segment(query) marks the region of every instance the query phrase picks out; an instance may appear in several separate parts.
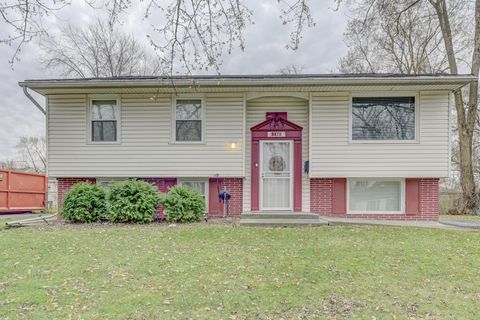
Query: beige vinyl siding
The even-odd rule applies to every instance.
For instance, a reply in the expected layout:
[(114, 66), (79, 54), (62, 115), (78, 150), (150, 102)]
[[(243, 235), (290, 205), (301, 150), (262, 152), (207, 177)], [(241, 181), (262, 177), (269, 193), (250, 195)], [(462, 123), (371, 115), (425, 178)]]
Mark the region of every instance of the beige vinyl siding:
[[(49, 95), (48, 118), (48, 139), (49, 175), (53, 177), (212, 177), (217, 173), (221, 176), (236, 177), (243, 176), (243, 152), (242, 148), (243, 126), (243, 94), (211, 94), (205, 96), (205, 144), (172, 144), (172, 104), (170, 94), (161, 96), (124, 94), (121, 98), (121, 119), (120, 144), (88, 144), (87, 139), (87, 95)], [(240, 144), (238, 150), (229, 150), (228, 142), (236, 142)]]
[[(308, 101), (300, 98), (288, 97), (283, 96), (281, 97), (266, 97), (254, 99), (247, 101), (246, 120), (246, 148), (245, 167), (244, 194), (243, 201), (244, 211), (250, 211), (251, 207), (251, 199), (250, 195), (251, 185), (251, 133), (250, 128), (265, 120), (266, 112), (288, 112), (288, 120), (293, 122), (303, 127), (302, 144), (302, 157), (304, 161), (308, 159)], [(302, 210), (308, 212), (310, 209), (310, 188), (309, 179), (307, 174), (303, 174), (302, 179)]]
[[(419, 111), (419, 126), (417, 131), (419, 135), (417, 143), (365, 143), (349, 142), (349, 108), (351, 96), (349, 92), (323, 93), (316, 93), (312, 95), (312, 108), (311, 112), (312, 120), (311, 136), (310, 177), (448, 177), (449, 165), (449, 93), (445, 91), (419, 92), (417, 104)], [(372, 96), (382, 94), (375, 91)]]

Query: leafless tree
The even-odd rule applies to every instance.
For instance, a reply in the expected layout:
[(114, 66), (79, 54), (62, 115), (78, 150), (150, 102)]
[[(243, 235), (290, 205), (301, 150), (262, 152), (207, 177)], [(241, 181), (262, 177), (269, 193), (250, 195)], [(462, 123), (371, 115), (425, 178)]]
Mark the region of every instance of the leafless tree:
[(10, 159), (1, 160), (0, 163), (0, 167), (1, 169), (12, 170), (17, 170), (21, 169), (21, 166), (19, 166), (19, 162), (13, 159), (9, 158)]
[(61, 31), (61, 35), (57, 38), (49, 37), (42, 41), (42, 47), (45, 51), (45, 55), (41, 60), (44, 66), (48, 68), (60, 69), (63, 76), (68, 76), (85, 78), (92, 77), (109, 77), (135, 75), (153, 75), (161, 73), (161, 64), (160, 60), (147, 53), (146, 48), (130, 34), (120, 32), (117, 28), (108, 26), (108, 23), (97, 20), (84, 28), (79, 28), (69, 25)]
[(387, 0), (363, 0), (358, 2), (350, 1), (355, 17), (350, 23), (346, 36), (350, 49), (346, 57), (340, 61), (340, 70), (377, 72), (382, 71), (390, 71), (408, 73), (440, 72), (445, 71), (458, 75), (461, 65), (469, 69), (470, 73), (478, 78), (463, 91), (458, 90), (454, 92), (458, 134), (460, 178), (463, 195), (464, 213), (473, 212), (476, 205), (476, 189), (473, 164), (473, 141), (477, 116), (478, 100), (478, 79), (480, 64), (480, 0), (471, 1), (453, 0), (402, 0), (394, 2)]
[(173, 74), (177, 62), (189, 73), (193, 70), (208, 70), (213, 67), (216, 71), (221, 63), (220, 59), (224, 51), (231, 52), (236, 42), (243, 51), (245, 46), (244, 33), (245, 28), (251, 21), (251, 12), (241, 0), (210, 0), (206, 1), (198, 0), (187, 1), (181, 0), (175, 0), (165, 7), (161, 1), (150, 0), (145, 16), (149, 17), (162, 10), (165, 16), (165, 23), (155, 28), (156, 34), (149, 36), (151, 43), (170, 65), (170, 74)]
[(22, 136), (16, 146), (17, 150), (19, 154), (22, 158), (27, 167), (31, 168), (38, 173), (42, 173), (46, 171), (47, 162), (46, 155), (46, 143), (45, 138), (41, 137), (30, 137)]
[(305, 67), (306, 66), (295, 64), (288, 64), (290, 65), (286, 65), (286, 66), (279, 69), (279, 73), (283, 75), (297, 74), (301, 74), (304, 71)]
[[(171, 0), (166, 2), (161, 0), (149, 0), (144, 15), (146, 19), (150, 19), (155, 32), (149, 36), (151, 43), (163, 61), (165, 65), (169, 66), (169, 73), (173, 74), (175, 70), (189, 73), (194, 70), (214, 70), (219, 71), (223, 55), (231, 53), (235, 46), (239, 46), (242, 51), (245, 47), (244, 31), (246, 27), (252, 23), (252, 12), (247, 4), (247, 0)], [(11, 62), (17, 61), (23, 45), (42, 35), (48, 35), (48, 29), (42, 24), (45, 17), (58, 14), (62, 9), (71, 5), (71, 0), (5, 0), (0, 6), (0, 21), (4, 22), (7, 37), (0, 38), (0, 42), (14, 47)], [(290, 43), (286, 47), (294, 50), (298, 48), (304, 28), (315, 26), (311, 13), (308, 0), (278, 0), (281, 11), (280, 19), (284, 24), (291, 24)], [(137, 2), (129, 0), (84, 0), (90, 7), (106, 10), (108, 14), (108, 24), (111, 29), (121, 17), (123, 13), (127, 13)]]
[(340, 59), (338, 69), (342, 72), (390, 72), (410, 74), (444, 72), (448, 71), (448, 64), (443, 44), (443, 39), (441, 30), (433, 8), (427, 1), (419, 2), (416, 8), (402, 12), (406, 7), (405, 1), (364, 0), (356, 3), (351, 9), (356, 14), (349, 20), (345, 34), (345, 41), (349, 49), (345, 57)]
[[(72, 0), (6, 0), (0, 3), (0, 19), (3, 23), (2, 28), (2, 34), (0, 37), (0, 44), (5, 44), (11, 46), (13, 50), (12, 54), (8, 61), (12, 64), (19, 59), (20, 52), (25, 44), (30, 42), (39, 36), (48, 34), (48, 28), (46, 28), (44, 22), (45, 18), (56, 15), (63, 9), (71, 5)], [(121, 13), (131, 5), (131, 0), (84, 0), (85, 3), (93, 8), (103, 8), (108, 12), (109, 24), (112, 25), (117, 21)]]

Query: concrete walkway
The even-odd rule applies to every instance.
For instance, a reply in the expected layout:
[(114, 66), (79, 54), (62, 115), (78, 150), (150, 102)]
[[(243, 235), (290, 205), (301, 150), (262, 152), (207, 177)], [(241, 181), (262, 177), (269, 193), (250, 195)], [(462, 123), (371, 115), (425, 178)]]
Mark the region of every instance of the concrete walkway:
[(0, 214), (0, 221), (3, 219), (19, 219), (17, 220), (24, 219), (38, 217), (43, 215), (47, 215), (44, 213), (23, 213), (19, 214), (17, 213), (11, 214), (7, 213), (4, 213)]
[(440, 223), (445, 225), (463, 228), (473, 229), (478, 230), (480, 231), (480, 220), (456, 220), (444, 219), (446, 220), (440, 219)]
[(364, 225), (381, 226), (404, 227), (413, 227), (426, 228), (439, 229), (452, 230), (475, 231), (479, 231), (480, 229), (472, 228), (465, 225), (461, 226), (461, 225), (446, 224), (442, 222), (430, 221), (404, 221), (386, 220), (364, 219), (344, 218), (326, 217), (322, 216), (322, 219), (326, 220), (329, 224), (333, 226), (338, 225)]

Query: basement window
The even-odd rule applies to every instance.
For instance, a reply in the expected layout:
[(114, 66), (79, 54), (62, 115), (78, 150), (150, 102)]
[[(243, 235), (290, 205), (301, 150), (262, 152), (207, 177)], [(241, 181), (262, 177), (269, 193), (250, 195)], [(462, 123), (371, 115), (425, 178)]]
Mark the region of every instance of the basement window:
[(107, 189), (114, 183), (121, 182), (127, 180), (127, 178), (96, 178), (96, 181), (97, 185), (100, 185), (106, 189)]
[(208, 203), (209, 197), (208, 193), (209, 187), (208, 179), (198, 178), (180, 178), (178, 181), (179, 185), (181, 185), (189, 188), (201, 194), (205, 201), (206, 209), (208, 213)]
[(366, 213), (383, 213), (387, 214), (392, 213), (402, 213), (404, 210), (404, 179), (348, 179), (348, 203), (349, 213), (357, 213), (361, 214)]

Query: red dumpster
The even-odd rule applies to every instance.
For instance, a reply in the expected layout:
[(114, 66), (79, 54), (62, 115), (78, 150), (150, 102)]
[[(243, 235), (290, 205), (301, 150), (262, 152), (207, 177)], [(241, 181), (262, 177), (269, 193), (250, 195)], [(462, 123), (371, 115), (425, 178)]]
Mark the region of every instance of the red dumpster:
[(27, 212), (35, 210), (45, 209), (46, 200), (47, 180), (46, 175), (0, 169), (0, 213), (17, 212)]

